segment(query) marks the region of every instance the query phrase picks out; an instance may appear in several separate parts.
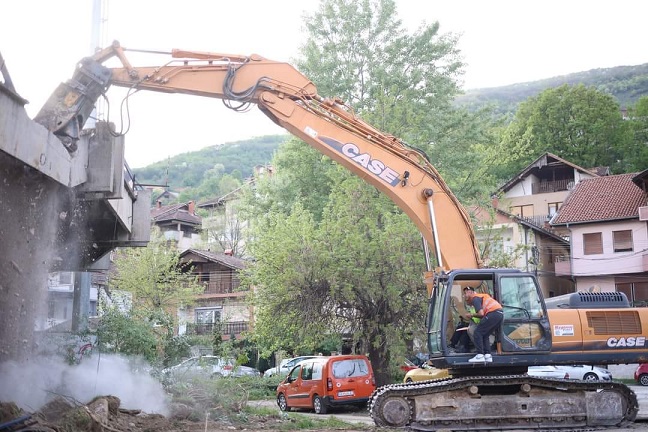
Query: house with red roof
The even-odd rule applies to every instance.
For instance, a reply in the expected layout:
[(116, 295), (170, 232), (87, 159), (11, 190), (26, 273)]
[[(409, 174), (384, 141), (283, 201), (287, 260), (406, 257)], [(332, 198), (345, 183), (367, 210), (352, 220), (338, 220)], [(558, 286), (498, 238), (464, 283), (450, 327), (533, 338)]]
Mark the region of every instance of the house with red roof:
[(567, 230), (570, 240), (570, 251), (568, 256), (560, 257), (555, 266), (555, 270), (558, 275), (571, 278), (579, 291), (613, 291), (624, 292), (634, 305), (646, 305), (648, 301), (648, 211), (647, 188), (648, 170), (641, 173), (614, 175), (585, 179), (578, 183), (557, 213), (549, 223), (553, 226)]

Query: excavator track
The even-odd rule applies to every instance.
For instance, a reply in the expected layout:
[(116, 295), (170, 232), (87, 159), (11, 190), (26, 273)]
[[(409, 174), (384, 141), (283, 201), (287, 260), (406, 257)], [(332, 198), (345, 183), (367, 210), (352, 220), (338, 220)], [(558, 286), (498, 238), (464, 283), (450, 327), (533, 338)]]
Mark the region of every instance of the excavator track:
[(369, 408), (371, 417), (378, 427), (407, 427), (412, 430), (433, 431), (441, 429), (464, 430), (495, 430), (518, 429), (549, 430), (595, 430), (622, 425), (634, 421), (639, 409), (636, 394), (623, 384), (607, 382), (591, 382), (536, 378), (525, 375), (504, 376), (473, 376), (404, 384), (396, 384), (380, 387), (371, 396)]

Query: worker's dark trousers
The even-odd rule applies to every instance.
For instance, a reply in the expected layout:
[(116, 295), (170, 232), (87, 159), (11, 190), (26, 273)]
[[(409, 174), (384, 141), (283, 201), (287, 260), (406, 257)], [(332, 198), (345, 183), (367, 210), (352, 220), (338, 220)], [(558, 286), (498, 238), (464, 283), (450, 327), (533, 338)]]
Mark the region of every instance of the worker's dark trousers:
[(474, 343), (477, 354), (484, 354), (491, 353), (491, 348), (489, 339), (490, 335), (495, 329), (499, 327), (503, 320), (503, 314), (502, 310), (497, 310), (488, 313), (483, 317), (475, 330), (474, 337)]

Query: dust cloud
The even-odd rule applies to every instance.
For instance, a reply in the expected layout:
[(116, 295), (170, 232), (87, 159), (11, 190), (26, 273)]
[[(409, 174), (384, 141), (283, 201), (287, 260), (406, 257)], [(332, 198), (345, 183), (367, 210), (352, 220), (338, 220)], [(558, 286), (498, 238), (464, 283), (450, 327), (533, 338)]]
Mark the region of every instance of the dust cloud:
[(148, 374), (145, 363), (114, 354), (94, 354), (77, 365), (68, 365), (61, 357), (43, 357), (30, 360), (26, 362), (8, 361), (0, 364), (0, 402), (14, 402), (21, 408), (29, 412), (35, 412), (55, 397), (64, 397), (82, 403), (87, 403), (96, 396), (112, 395), (120, 398), (122, 408), (131, 409), (139, 409), (145, 412), (165, 415), (169, 414), (168, 399), (160, 382)]

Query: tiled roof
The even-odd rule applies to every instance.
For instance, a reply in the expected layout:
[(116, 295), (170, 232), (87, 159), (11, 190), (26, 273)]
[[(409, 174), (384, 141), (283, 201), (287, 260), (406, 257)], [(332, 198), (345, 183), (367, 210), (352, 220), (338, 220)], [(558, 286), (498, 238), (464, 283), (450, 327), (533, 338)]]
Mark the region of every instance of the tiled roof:
[(634, 173), (592, 178), (579, 182), (561, 207), (558, 214), (550, 224), (555, 225), (560, 225), (591, 222), (638, 218), (638, 207), (646, 205), (647, 201), (644, 192), (631, 181), (637, 175)]
[(151, 217), (155, 223), (160, 223), (166, 221), (176, 221), (185, 222), (191, 224), (200, 225), (202, 221), (201, 217), (191, 213), (188, 211), (189, 203), (182, 203), (180, 204), (175, 204), (167, 206), (156, 207), (151, 210)]
[(217, 253), (209, 251), (193, 249), (189, 249), (181, 253), (181, 258), (189, 254), (194, 254), (199, 256), (209, 261), (213, 262), (217, 262), (225, 265), (231, 268), (239, 269), (243, 269), (247, 266), (247, 262), (243, 259), (222, 253)]

